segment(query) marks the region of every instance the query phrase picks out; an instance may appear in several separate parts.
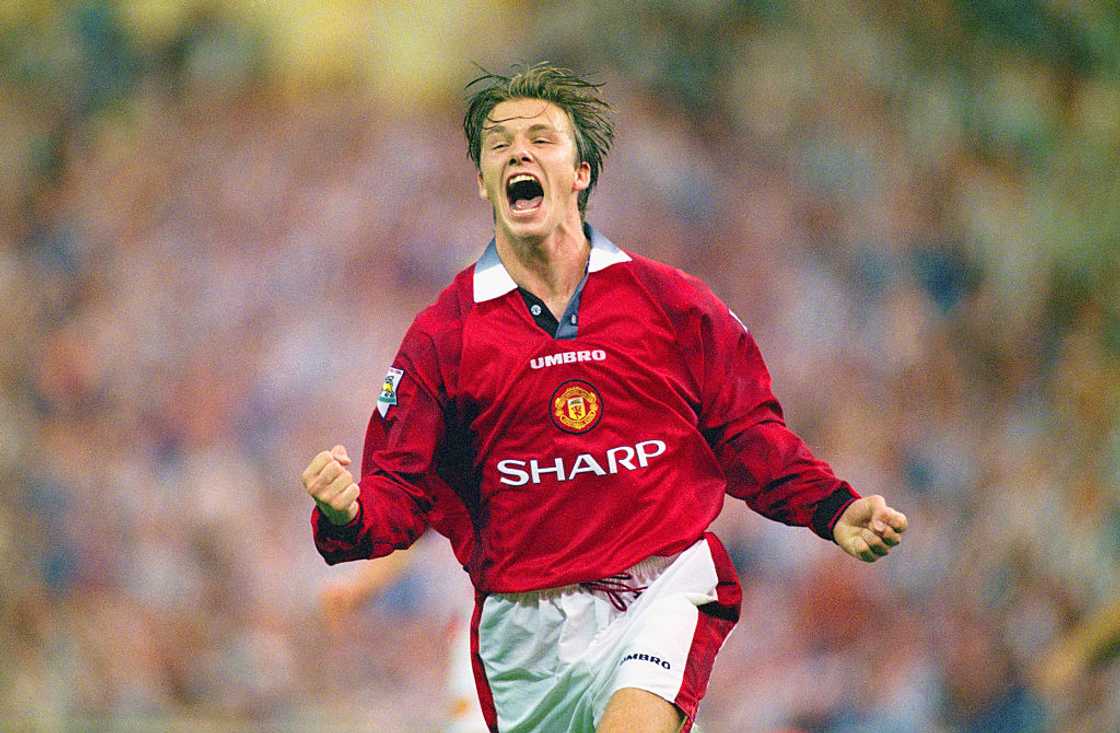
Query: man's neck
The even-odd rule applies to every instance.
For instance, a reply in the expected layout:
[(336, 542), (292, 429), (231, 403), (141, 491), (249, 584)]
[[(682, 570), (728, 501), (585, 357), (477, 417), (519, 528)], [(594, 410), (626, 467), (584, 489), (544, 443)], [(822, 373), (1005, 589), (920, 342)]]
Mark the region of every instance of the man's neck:
[(495, 241), (499, 256), (515, 283), (543, 300), (556, 317), (560, 316), (584, 275), (590, 252), (590, 244), (583, 230), (582, 223), (577, 215), (573, 220), (566, 221), (543, 239), (518, 239), (501, 230), (495, 232)]

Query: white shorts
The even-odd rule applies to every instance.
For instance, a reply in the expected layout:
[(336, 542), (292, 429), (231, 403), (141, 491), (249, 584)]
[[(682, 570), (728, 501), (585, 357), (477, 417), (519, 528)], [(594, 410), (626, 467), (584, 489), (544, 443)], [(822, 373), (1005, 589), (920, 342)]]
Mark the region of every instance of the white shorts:
[(472, 650), (479, 697), (490, 731), (504, 733), (538, 732), (579, 733), (594, 731), (614, 691), (629, 687), (647, 690), (676, 705), (687, 716), (683, 731), (690, 731), (700, 699), (705, 694), (714, 658), (738, 619), (742, 591), (727, 553), (714, 535), (709, 534), (676, 557), (652, 557), (613, 578), (541, 591), (511, 594), (479, 594), (472, 623)]

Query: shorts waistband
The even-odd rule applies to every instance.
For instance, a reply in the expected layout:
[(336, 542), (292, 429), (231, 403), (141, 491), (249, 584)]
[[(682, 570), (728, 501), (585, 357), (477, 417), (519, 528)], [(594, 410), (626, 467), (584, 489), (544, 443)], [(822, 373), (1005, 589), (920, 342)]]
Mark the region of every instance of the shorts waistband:
[(680, 553), (669, 556), (651, 556), (616, 574), (603, 578), (533, 591), (509, 593), (494, 593), (491, 594), (515, 602), (531, 602), (575, 592), (583, 593), (590, 592), (588, 585), (593, 589), (596, 584), (616, 580), (625, 575), (628, 582), (644, 586), (655, 579), (679, 557)]

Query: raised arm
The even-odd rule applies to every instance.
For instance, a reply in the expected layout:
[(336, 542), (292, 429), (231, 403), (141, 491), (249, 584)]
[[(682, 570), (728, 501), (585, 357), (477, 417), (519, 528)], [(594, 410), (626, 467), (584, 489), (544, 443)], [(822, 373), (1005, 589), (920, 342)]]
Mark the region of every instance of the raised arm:
[(779, 402), (772, 392), (770, 375), (752, 335), (737, 317), (704, 286), (698, 286), (698, 304), (691, 327), (696, 377), (700, 384), (702, 404), (699, 424), (726, 474), (729, 494), (745, 501), (752, 509), (778, 522), (810, 528), (823, 539), (834, 540), (848, 555), (872, 562), (898, 543), (907, 523), (904, 515), (888, 507), (880, 496), (862, 498), (849, 484), (837, 478), (828, 464), (814, 456), (802, 439), (786, 426)]
[(316, 455), (303, 475), (304, 487), (315, 502), (311, 520), (316, 547), (329, 564), (380, 557), (410, 546), (427, 528), (432, 501), (428, 480), (434, 473), (444, 439), (445, 426), (436, 356), (430, 339), (414, 327), (406, 336), (381, 389), (366, 431), (360, 479), (354, 480), (349, 468), (350, 460), (342, 445)]

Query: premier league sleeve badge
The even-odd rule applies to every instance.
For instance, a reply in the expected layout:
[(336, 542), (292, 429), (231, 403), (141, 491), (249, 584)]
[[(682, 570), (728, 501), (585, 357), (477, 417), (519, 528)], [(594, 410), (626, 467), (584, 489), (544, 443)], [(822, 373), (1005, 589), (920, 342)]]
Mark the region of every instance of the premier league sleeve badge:
[(382, 418), (385, 418), (390, 407), (394, 405), (398, 404), (397, 393), (401, 379), (403, 379), (404, 371), (394, 367), (390, 367), (384, 379), (377, 401), (377, 409)]

